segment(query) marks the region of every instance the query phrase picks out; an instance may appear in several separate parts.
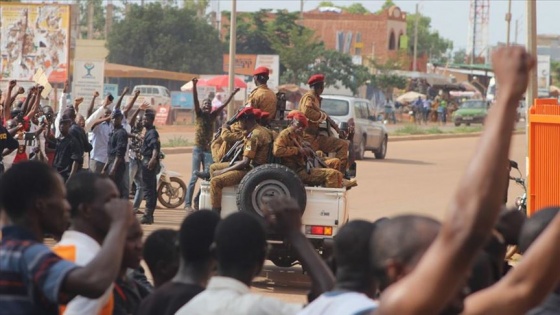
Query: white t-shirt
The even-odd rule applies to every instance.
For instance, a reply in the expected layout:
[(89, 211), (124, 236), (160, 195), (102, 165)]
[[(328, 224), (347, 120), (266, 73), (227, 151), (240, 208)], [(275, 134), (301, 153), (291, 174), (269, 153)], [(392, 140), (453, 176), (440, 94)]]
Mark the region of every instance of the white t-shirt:
[[(89, 236), (83, 233), (76, 231), (68, 230), (63, 233), (61, 240), (53, 247), (53, 251), (65, 259), (70, 260), (74, 260), (75, 265), (84, 266), (93, 260), (101, 248), (97, 242)], [(77, 296), (68, 303), (64, 312), (62, 315), (97, 314), (103, 314), (103, 309), (108, 303), (112, 295), (113, 285), (111, 285), (99, 299), (91, 299), (80, 296)]]
[(371, 299), (364, 294), (356, 292), (342, 291), (331, 291), (323, 294), (316, 299), (301, 311), (296, 314), (301, 315), (356, 315), (369, 314), (377, 308), (378, 304), (377, 302)]
[(233, 315), (293, 315), (302, 309), (302, 305), (286, 303), (280, 300), (253, 293), (251, 293), (249, 287), (239, 281), (232, 278), (216, 276), (211, 278), (206, 290), (196, 296), (176, 312), (176, 315), (220, 315), (224, 314)]

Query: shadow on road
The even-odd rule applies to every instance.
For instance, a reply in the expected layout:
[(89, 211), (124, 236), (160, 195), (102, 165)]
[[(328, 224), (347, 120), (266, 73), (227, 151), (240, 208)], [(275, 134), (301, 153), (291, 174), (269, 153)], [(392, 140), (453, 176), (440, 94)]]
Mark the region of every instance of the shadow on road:
[(421, 161), (405, 159), (382, 159), (384, 160), (369, 159), (365, 159), (361, 161), (369, 162), (382, 163), (393, 164), (414, 165), (434, 165), (434, 163), (432, 163)]

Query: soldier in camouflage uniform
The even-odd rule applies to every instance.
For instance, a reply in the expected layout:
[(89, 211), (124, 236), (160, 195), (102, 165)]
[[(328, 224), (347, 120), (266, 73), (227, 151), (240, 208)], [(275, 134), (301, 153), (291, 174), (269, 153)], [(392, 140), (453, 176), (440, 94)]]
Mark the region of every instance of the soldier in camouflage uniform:
[(227, 124), (223, 124), (221, 132), (218, 138), (213, 141), (211, 146), (212, 150), (212, 155), (214, 163), (219, 163), (233, 145), (238, 141), (244, 138), (245, 133), (240, 124), (237, 122), (229, 126)]
[(243, 150), (243, 157), (241, 161), (236, 161), (230, 167), (230, 163), (219, 163), (211, 165), (210, 194), (211, 198), (212, 210), (221, 213), (222, 191), (223, 187), (233, 186), (239, 183), (251, 168), (267, 163), (269, 150), (272, 140), (270, 134), (262, 127), (256, 123), (255, 116), (251, 107), (246, 107), (237, 114), (238, 121), (246, 134)]
[[(296, 145), (294, 138), (300, 145), (303, 141), (303, 131), (308, 125), (308, 121), (303, 113), (292, 111), (287, 117), (293, 119), (291, 125), (280, 133), (274, 142), (273, 151), (274, 156), (282, 158), (282, 164), (295, 171), (301, 179), (304, 184), (312, 186), (323, 186), (329, 188), (341, 188), (344, 184), (349, 185), (348, 181), (343, 181), (343, 177), (342, 173), (335, 169), (329, 168), (311, 168), (308, 173), (305, 163), (305, 155), (313, 154), (312, 148), (301, 148)], [(356, 186), (354, 181), (351, 186)]]
[(250, 106), (256, 109), (259, 109), (264, 112), (268, 112), (270, 116), (266, 119), (269, 121), (274, 120), (276, 116), (277, 98), (275, 93), (268, 88), (267, 84), (266, 84), (269, 78), (269, 69), (265, 67), (258, 67), (253, 73), (254, 84), (258, 87), (252, 91), (249, 96), (248, 102)]
[(319, 131), (319, 124), (326, 121), (332, 124), (332, 122), (326, 113), (320, 109), (321, 104), (321, 100), (320, 96), (324, 89), (324, 76), (319, 74), (313, 76), (309, 79), (308, 83), (312, 89), (301, 98), (299, 110), (308, 118), (309, 125), (305, 130), (304, 138), (312, 147), (315, 151), (320, 150), (326, 153), (335, 152), (336, 156), (340, 161), (340, 166), (339, 170), (345, 174), (347, 164), (348, 154), (349, 142), (335, 137), (322, 134)]

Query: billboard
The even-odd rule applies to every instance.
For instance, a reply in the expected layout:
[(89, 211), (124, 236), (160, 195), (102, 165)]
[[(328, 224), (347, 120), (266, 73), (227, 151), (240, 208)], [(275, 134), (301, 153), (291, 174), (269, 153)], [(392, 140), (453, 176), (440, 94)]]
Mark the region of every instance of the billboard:
[[(93, 94), (96, 90), (100, 93), (104, 92), (104, 60), (74, 60), (72, 94), (73, 98), (84, 97), (84, 104), (90, 104)], [(85, 105), (80, 107), (80, 112), (83, 116), (87, 110), (87, 106)], [(112, 95), (117, 99), (118, 95)]]
[(38, 69), (42, 69), (50, 83), (63, 83), (68, 79), (70, 32), (70, 6), (57, 4), (37, 4), (0, 2), (0, 80), (31, 80)]
[[(247, 55), (241, 54), (235, 56), (235, 74), (240, 75), (252, 76), (254, 69), (263, 66), (267, 67), (270, 71), (269, 79), (268, 84), (269, 87), (275, 87), (279, 85), (279, 55)], [(223, 70), (226, 74), (229, 70), (229, 55), (224, 53), (223, 58)]]
[(550, 56), (548, 55), (538, 55), (538, 57), (537, 62), (538, 60), (537, 67), (538, 89), (540, 90), (544, 90), (548, 93), (550, 82)]

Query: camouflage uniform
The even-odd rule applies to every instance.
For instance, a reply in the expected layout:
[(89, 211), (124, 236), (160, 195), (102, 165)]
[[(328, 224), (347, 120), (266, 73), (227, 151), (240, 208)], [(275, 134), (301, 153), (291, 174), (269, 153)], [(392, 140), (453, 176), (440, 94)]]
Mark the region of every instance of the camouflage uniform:
[[(251, 166), (254, 167), (268, 163), (267, 162), (270, 145), (272, 140), (269, 133), (263, 127), (256, 125), (252, 132), (245, 137), (243, 156), (249, 158), (251, 161)], [(212, 176), (210, 183), (210, 192), (212, 208), (221, 208), (222, 190), (225, 187), (237, 185), (252, 167), (245, 168), (247, 169), (230, 171), (217, 176)], [(210, 170), (212, 175), (214, 171), (229, 168), (229, 163), (218, 163), (211, 165)]]
[(315, 95), (314, 91), (309, 91), (301, 98), (299, 110), (307, 117), (309, 124), (305, 131), (304, 140), (310, 143), (311, 146), (315, 151), (320, 150), (328, 154), (330, 152), (335, 152), (337, 157), (340, 161), (340, 171), (345, 173), (348, 155), (349, 142), (332, 136), (327, 136), (319, 133), (319, 124), (323, 122), (328, 118), (327, 114), (320, 110), (320, 99)]
[(249, 102), (253, 108), (259, 109), (270, 114), (268, 121), (274, 120), (276, 116), (277, 99), (276, 95), (273, 91), (268, 88), (266, 84), (261, 84), (249, 94)]
[(220, 162), (223, 157), (225, 156), (228, 151), (238, 140), (242, 140), (244, 136), (244, 131), (240, 126), (240, 124), (236, 122), (228, 129), (226, 128), (222, 129), (220, 136), (215, 140), (213, 141), (211, 146), (212, 152), (213, 161), (216, 163)]
[(281, 157), (284, 165), (296, 172), (303, 182), (304, 184), (314, 186), (324, 186), (328, 188), (341, 188), (343, 175), (338, 170), (330, 168), (312, 168), (308, 174), (306, 169), (304, 157), (300, 155), (298, 148), (290, 137), (294, 137), (300, 141), (303, 139), (290, 127), (280, 132), (280, 133), (274, 142), (273, 153), (276, 157)]

